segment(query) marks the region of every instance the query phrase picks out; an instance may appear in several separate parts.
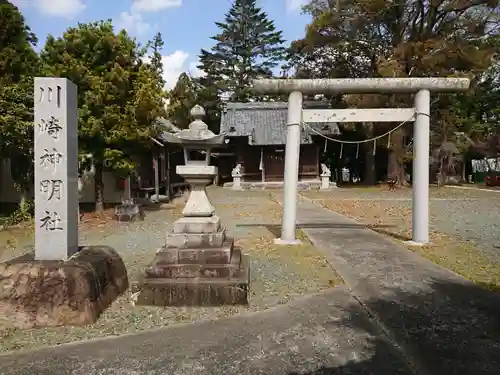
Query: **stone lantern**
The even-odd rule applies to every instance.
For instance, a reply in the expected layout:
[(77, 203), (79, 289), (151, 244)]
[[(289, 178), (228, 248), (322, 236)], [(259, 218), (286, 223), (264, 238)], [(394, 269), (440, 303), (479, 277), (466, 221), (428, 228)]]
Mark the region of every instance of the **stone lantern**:
[(182, 212), (183, 216), (174, 222), (172, 231), (167, 234), (165, 246), (159, 249), (155, 258), (150, 266), (146, 268), (144, 278), (139, 284), (139, 290), (136, 303), (150, 305), (207, 305), (246, 304), (249, 284), (249, 265), (247, 257), (243, 255), (240, 249), (234, 248), (234, 239), (226, 236), (226, 229), (221, 226), (220, 219), (215, 213), (215, 209), (206, 193), (206, 186), (212, 182), (217, 173), (217, 167), (209, 165), (211, 149), (224, 144), (224, 134), (217, 135), (210, 131), (202, 119), (206, 113), (201, 106), (197, 105), (190, 110), (194, 121), (190, 123), (189, 128), (166, 136), (166, 142), (182, 146), (184, 153), (185, 165), (176, 166), (176, 173), (184, 177), (191, 187), (190, 195)]
[[(205, 191), (205, 187), (212, 182), (217, 173), (217, 167), (209, 165), (212, 148), (220, 146), (224, 143), (224, 135), (217, 135), (210, 131), (207, 126), (201, 119), (206, 115), (204, 110), (201, 106), (197, 105), (192, 108), (190, 113), (194, 120), (190, 123), (189, 128), (173, 134), (167, 133), (166, 138), (167, 143), (176, 144), (183, 147), (185, 165), (180, 165), (176, 167), (176, 173), (183, 177), (188, 184), (189, 182), (191, 189), (191, 193), (182, 214), (186, 218), (212, 217), (214, 214), (214, 209)], [(206, 154), (203, 160), (198, 160), (194, 158), (202, 153)], [(204, 219), (186, 219), (186, 223), (193, 221), (197, 222)]]

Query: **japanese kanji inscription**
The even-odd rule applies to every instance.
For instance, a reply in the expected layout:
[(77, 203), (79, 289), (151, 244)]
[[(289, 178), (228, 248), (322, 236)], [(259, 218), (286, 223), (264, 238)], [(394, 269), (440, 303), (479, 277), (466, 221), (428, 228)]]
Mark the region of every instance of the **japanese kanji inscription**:
[(62, 78), (35, 78), (35, 217), (37, 222), (35, 232), (35, 254), (37, 259), (44, 260), (66, 260), (78, 250), (78, 167), (77, 154), (78, 150), (77, 135), (77, 87), (72, 82)]

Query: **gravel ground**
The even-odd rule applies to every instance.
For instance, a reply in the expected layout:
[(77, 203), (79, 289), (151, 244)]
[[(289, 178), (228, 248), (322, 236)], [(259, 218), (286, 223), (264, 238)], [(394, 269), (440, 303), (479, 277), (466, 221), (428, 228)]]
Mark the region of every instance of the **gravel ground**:
[[(479, 248), (492, 262), (500, 263), (500, 193), (497, 192), (454, 188), (430, 188), (430, 230), (443, 233), (470, 242)], [(407, 230), (411, 230), (411, 189), (399, 189), (390, 192), (386, 187), (375, 187), (373, 188), (339, 188), (326, 193), (320, 192), (306, 192), (304, 195), (321, 203), (321, 200), (341, 201), (345, 203), (351, 200), (361, 207), (377, 206), (380, 213), (379, 220), (384, 216), (392, 216), (400, 221), (401, 217), (396, 211), (403, 212), (403, 222), (397, 225), (404, 225)], [(375, 219), (371, 224), (377, 224)]]
[[(0, 326), (0, 352), (57, 344), (84, 339), (128, 333), (179, 323), (186, 323), (202, 320), (211, 320), (246, 311), (257, 311), (287, 302), (302, 295), (323, 290), (341, 282), (320, 251), (307, 242), (299, 247), (273, 246), (273, 233), (281, 215), (281, 207), (271, 199), (269, 194), (261, 191), (242, 192), (216, 188), (208, 190), (222, 223), (227, 226), (229, 235), (234, 235), (237, 242), (251, 258), (251, 293), (248, 307), (188, 308), (169, 308), (132, 306), (129, 290), (106, 310), (96, 324), (85, 327), (64, 327), (18, 330)], [(103, 223), (81, 231), (81, 243), (110, 245), (120, 253), (127, 267), (131, 283), (146, 265), (153, 260), (156, 250), (164, 244), (165, 234), (175, 219), (179, 217), (182, 206), (178, 205), (171, 208), (148, 212), (144, 222), (134, 223)], [(32, 230), (1, 231), (0, 238), (0, 259), (4, 260), (22, 252), (23, 247), (32, 243)]]

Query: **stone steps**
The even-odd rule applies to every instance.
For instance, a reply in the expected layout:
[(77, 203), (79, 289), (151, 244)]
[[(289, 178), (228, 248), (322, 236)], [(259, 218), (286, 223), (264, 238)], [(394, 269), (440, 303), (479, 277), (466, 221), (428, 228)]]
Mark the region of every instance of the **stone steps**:
[(201, 277), (224, 278), (238, 277), (245, 271), (241, 269), (242, 258), (241, 249), (236, 249), (232, 251), (232, 256), (228, 262), (212, 263), (204, 263), (193, 260), (189, 263), (182, 261), (175, 263), (168, 260), (165, 261), (161, 254), (158, 254), (154, 261), (150, 266), (146, 268), (145, 273), (147, 278), (194, 278)]
[(177, 233), (171, 232), (167, 233), (166, 240), (166, 247), (179, 248), (208, 248), (221, 247), (226, 239), (226, 230), (227, 229), (223, 228), (213, 233)]
[(197, 248), (185, 248), (167, 247), (165, 246), (158, 250), (157, 255), (157, 260), (162, 262), (162, 264), (191, 264), (195, 263), (212, 264), (225, 264), (230, 263), (233, 256), (234, 239), (230, 238), (226, 238), (221, 247), (205, 248), (201, 249)]

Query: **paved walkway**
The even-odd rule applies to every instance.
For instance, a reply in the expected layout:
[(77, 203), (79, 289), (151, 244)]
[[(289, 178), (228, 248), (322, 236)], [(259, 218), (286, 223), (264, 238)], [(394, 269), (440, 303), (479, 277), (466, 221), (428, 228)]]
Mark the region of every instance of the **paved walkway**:
[(498, 374), (500, 370), (500, 295), (490, 293), (457, 275), (401, 247), (395, 243), (343, 216), (333, 213), (305, 199), (299, 203), (298, 222), (314, 244), (326, 251), (327, 258), (345, 281), (347, 286), (372, 316), (404, 351), (419, 373), (436, 375), (455, 374)]
[(448, 271), (441, 268), (352, 221), (307, 201), (299, 203), (299, 222), (312, 241), (326, 252), (329, 260), (345, 280), (346, 285), (276, 308), (217, 321), (185, 325), (133, 335), (9, 354), (0, 356), (0, 374), (245, 374), (315, 374), (357, 374), (393, 375), (400, 374), (438, 375), (498, 374), (500, 367), (500, 301), (498, 296), (490, 294)]

